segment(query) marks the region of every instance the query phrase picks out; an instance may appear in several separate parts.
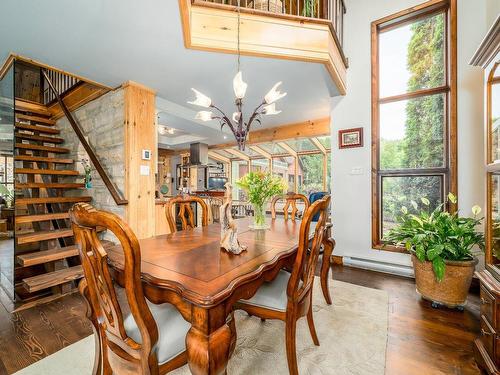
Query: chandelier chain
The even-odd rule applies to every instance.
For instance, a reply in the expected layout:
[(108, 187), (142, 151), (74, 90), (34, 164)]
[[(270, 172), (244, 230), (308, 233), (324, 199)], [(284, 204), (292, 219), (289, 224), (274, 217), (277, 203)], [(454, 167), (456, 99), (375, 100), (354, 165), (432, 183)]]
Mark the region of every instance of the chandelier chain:
[(240, 1), (242, 0), (238, 0), (237, 3), (237, 72), (241, 71), (240, 70)]

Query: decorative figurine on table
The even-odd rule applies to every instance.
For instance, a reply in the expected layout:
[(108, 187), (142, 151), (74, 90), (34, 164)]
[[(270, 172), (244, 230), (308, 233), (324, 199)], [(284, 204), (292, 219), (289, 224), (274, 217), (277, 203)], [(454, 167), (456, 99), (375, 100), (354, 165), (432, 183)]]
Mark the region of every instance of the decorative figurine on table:
[(85, 175), (85, 181), (84, 179), (85, 187), (86, 189), (92, 188), (92, 186), (91, 167), (88, 159), (82, 158), (81, 161), (81, 163), (84, 169)]
[(232, 217), (231, 211), (232, 207), (232, 186), (229, 182), (224, 185), (226, 189), (224, 202), (220, 208), (221, 237), (220, 247), (234, 254), (239, 254), (247, 249), (247, 246), (241, 245), (237, 238), (237, 227)]

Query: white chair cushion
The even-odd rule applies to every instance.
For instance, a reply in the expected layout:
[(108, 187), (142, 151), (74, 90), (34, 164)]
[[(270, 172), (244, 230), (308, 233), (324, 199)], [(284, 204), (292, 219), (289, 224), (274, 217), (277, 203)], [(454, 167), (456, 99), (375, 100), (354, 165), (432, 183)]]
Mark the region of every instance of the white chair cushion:
[[(167, 303), (159, 305), (154, 304), (149, 301), (146, 301), (156, 322), (158, 329), (159, 336), (157, 344), (157, 357), (160, 365), (173, 358), (185, 350), (185, 341), (186, 335), (191, 325), (185, 321), (177, 310), (173, 305)], [(140, 332), (131, 313), (124, 320), (124, 325), (127, 335), (135, 341), (140, 344), (142, 340)]]
[(286, 311), (287, 305), (287, 287), (291, 274), (281, 269), (277, 276), (273, 281), (263, 284), (252, 298), (248, 300), (241, 300), (241, 302), (247, 304), (282, 312)]

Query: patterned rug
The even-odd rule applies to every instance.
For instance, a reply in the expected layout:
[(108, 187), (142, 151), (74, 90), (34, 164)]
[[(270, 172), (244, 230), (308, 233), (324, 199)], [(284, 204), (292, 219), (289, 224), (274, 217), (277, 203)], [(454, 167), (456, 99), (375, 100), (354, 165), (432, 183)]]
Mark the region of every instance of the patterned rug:
[[(333, 280), (330, 287), (334, 305), (328, 306), (324, 301), (317, 278), (315, 282), (313, 298), (314, 318), (320, 346), (316, 347), (312, 342), (305, 318), (299, 320), (297, 328), (297, 352), (300, 375), (383, 375), (385, 370), (385, 357), (387, 337), (388, 311), (388, 296), (386, 292)], [(285, 326), (283, 322), (269, 320), (263, 323), (257, 317), (248, 317), (246, 313), (238, 312), (236, 317), (238, 337), (237, 346), (228, 366), (228, 374), (235, 375), (288, 374), (285, 346)], [(93, 337), (90, 336), (63, 349), (16, 373), (16, 375), (86, 375), (91, 373), (94, 349)], [(185, 366), (169, 374), (174, 375), (190, 375), (189, 367)]]

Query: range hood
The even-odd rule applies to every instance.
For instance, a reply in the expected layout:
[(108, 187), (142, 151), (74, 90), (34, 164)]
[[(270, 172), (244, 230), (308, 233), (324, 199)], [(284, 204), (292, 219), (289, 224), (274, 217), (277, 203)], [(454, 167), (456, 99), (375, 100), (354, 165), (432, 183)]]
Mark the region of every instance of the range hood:
[(208, 163), (208, 144), (197, 142), (198, 143), (194, 143), (190, 144), (190, 165), (207, 165)]

